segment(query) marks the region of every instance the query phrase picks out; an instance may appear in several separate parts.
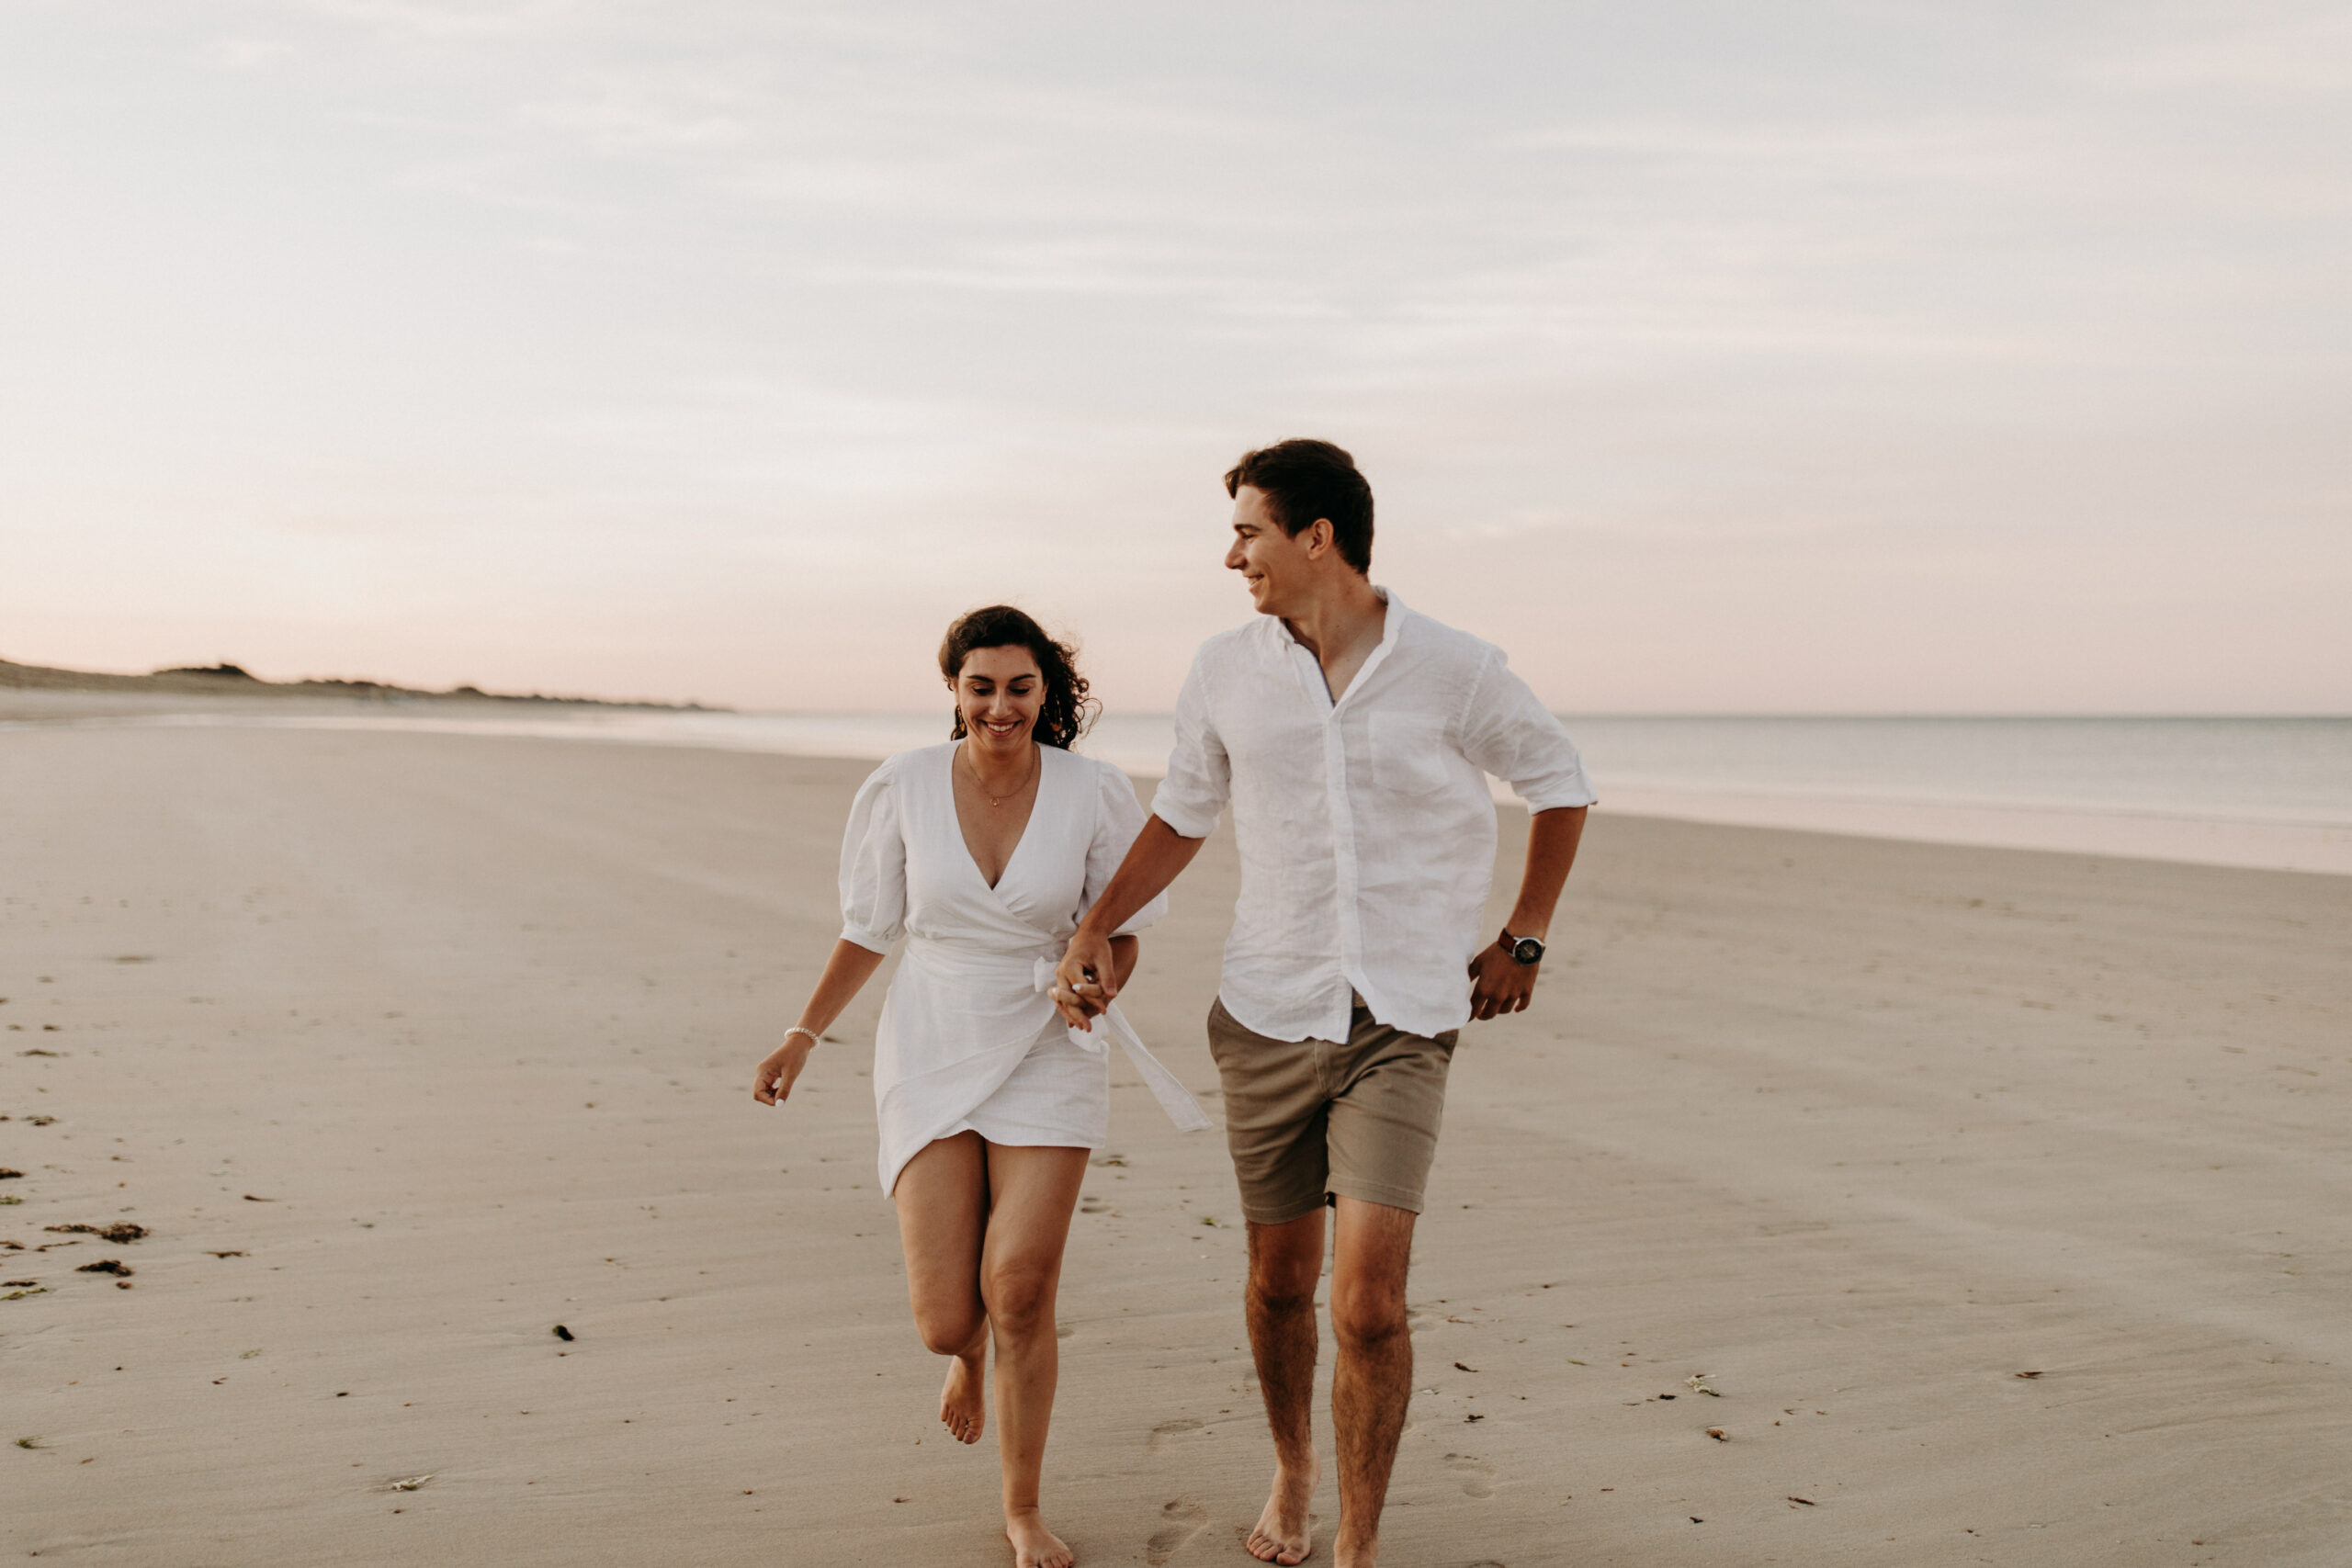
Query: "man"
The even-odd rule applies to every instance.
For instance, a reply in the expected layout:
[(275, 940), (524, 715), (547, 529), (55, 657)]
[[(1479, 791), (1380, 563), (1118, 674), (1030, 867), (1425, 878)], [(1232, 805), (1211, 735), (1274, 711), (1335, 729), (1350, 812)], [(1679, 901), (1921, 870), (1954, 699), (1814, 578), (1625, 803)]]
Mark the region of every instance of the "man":
[[(1178, 701), (1175, 750), (1144, 831), (1069, 942), (1057, 974), (1057, 998), (1079, 1025), (1117, 993), (1110, 934), (1178, 876), (1230, 804), (1241, 857), (1241, 887), (1209, 1029), (1249, 1236), (1248, 1326), (1277, 1457), (1272, 1495), (1247, 1545), (1261, 1561), (1295, 1565), (1311, 1552), (1308, 1509), (1320, 1470), (1310, 1435), (1327, 1202), (1336, 1213), (1330, 1312), (1339, 1348), (1332, 1398), (1341, 1506), (1335, 1554), (1341, 1568), (1369, 1568), (1412, 1379), (1405, 1297), (1410, 1243), (1439, 1129), (1445, 1077), (1460, 1025), (1525, 1009), (1592, 794), (1570, 739), (1492, 646), (1412, 612), (1369, 579), (1373, 496), (1349, 454), (1324, 441), (1294, 440), (1247, 454), (1227, 476), (1235, 539), (1224, 564), (1242, 574), (1261, 618), (1204, 645)], [(1534, 814), (1521, 890), (1499, 941), (1482, 927), (1497, 840), (1487, 773), (1509, 780)]]

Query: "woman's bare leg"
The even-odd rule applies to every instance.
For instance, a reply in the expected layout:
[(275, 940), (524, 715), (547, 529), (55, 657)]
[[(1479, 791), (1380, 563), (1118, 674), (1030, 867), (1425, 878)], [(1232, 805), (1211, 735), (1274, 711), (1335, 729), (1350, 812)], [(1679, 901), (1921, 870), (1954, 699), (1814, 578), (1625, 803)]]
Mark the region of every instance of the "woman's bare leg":
[(1039, 1480), (1057, 1380), (1057, 1346), (1055, 1304), (1065, 1242), (1087, 1166), (1087, 1148), (989, 1145), (987, 1161), (990, 1205), (980, 1264), (980, 1288), (997, 1352), (996, 1385), (1000, 1419), (1000, 1448), (1007, 1534), (1016, 1550), (1017, 1568), (1070, 1568), (1075, 1557), (1044, 1525), (1039, 1514)]
[(942, 1395), (941, 1420), (954, 1437), (967, 1444), (978, 1441), (985, 1420), (985, 1361), (989, 1325), (980, 1289), (981, 1255), (988, 1221), (989, 1185), (986, 1146), (978, 1134), (969, 1131), (931, 1143), (903, 1168), (894, 1189), (914, 1319), (924, 1344), (934, 1352), (953, 1358)]

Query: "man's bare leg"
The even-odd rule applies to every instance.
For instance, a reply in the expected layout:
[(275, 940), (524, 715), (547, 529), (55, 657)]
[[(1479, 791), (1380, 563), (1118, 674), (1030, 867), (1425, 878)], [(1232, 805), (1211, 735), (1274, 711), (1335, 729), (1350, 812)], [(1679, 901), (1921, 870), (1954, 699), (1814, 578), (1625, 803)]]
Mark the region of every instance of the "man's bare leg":
[(1334, 1554), (1338, 1568), (1373, 1568), (1378, 1556), (1379, 1527), (1393, 1463), (1409, 1403), (1413, 1361), (1405, 1296), (1416, 1214), (1391, 1206), (1340, 1196), (1337, 1207), (1330, 1311), (1338, 1347), (1333, 1393), (1334, 1427), (1340, 1469), (1340, 1513)]
[(1084, 1147), (986, 1145), (991, 1204), (981, 1258), (980, 1284), (995, 1344), (1000, 1451), (1006, 1532), (1015, 1550), (1017, 1568), (1072, 1568), (1075, 1554), (1043, 1524), (1039, 1508), (1040, 1476), (1057, 1381), (1057, 1344), (1055, 1306), (1064, 1247), (1091, 1152)]
[(902, 1170), (891, 1194), (899, 1214), (913, 1315), (923, 1342), (933, 1352), (953, 1358), (942, 1393), (940, 1418), (952, 1436), (966, 1445), (978, 1442), (985, 1423), (985, 1359), (989, 1327), (980, 1289), (981, 1253), (989, 1204), (989, 1183), (982, 1139), (967, 1131), (927, 1145)]
[(1311, 1438), (1313, 1389), (1318, 1349), (1315, 1298), (1322, 1269), (1325, 1231), (1323, 1209), (1281, 1225), (1248, 1224), (1250, 1273), (1246, 1292), (1246, 1322), (1276, 1456), (1276, 1470), (1269, 1500), (1246, 1544), (1250, 1553), (1261, 1561), (1293, 1566), (1305, 1561), (1313, 1550), (1308, 1511), (1320, 1472)]

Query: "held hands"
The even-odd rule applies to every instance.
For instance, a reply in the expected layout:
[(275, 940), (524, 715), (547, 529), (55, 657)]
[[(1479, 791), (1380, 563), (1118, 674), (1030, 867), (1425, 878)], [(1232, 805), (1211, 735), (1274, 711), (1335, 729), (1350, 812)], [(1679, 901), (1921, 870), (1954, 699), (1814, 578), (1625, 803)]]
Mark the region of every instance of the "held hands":
[(781, 1104), (788, 1096), (815, 1043), (807, 1033), (796, 1032), (787, 1035), (783, 1044), (760, 1063), (755, 1073), (753, 1098), (760, 1103), (773, 1106)]
[(1489, 943), (1474, 956), (1467, 969), (1472, 981), (1472, 1018), (1482, 1021), (1525, 1010), (1530, 1004), (1540, 964), (1521, 964), (1498, 943)]
[(1111, 941), (1081, 927), (1073, 935), (1056, 971), (1056, 982), (1050, 996), (1068, 1025), (1091, 1033), (1091, 1020), (1105, 1011), (1119, 992)]

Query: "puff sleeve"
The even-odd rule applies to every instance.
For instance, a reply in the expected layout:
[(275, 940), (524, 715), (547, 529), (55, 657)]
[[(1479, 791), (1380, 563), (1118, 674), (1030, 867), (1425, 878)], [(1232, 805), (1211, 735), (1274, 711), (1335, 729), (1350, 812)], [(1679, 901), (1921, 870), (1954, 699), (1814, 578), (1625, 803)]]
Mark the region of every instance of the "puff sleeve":
[(895, 758), (876, 769), (861, 786), (854, 801), (843, 840), (840, 867), (840, 893), (843, 924), (841, 938), (870, 951), (886, 953), (903, 933), (907, 904), (907, 861)]
[[(1098, 785), (1094, 831), (1088, 850), (1083, 899), (1079, 917), (1082, 919), (1117, 872), (1146, 819), (1132, 782), (1117, 766), (1097, 761)], [(1113, 934), (1131, 935), (1155, 923), (1166, 914), (1169, 901), (1164, 891), (1137, 911)]]

